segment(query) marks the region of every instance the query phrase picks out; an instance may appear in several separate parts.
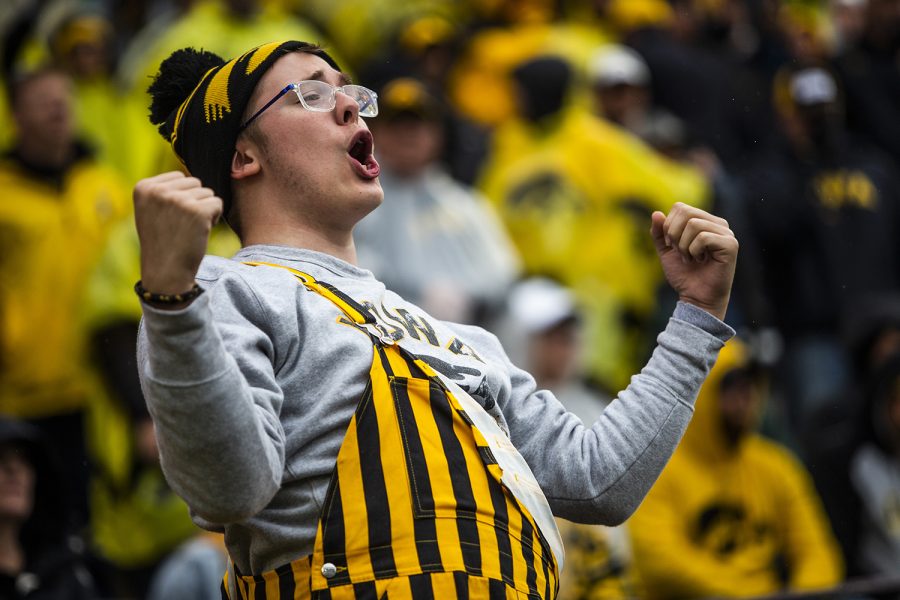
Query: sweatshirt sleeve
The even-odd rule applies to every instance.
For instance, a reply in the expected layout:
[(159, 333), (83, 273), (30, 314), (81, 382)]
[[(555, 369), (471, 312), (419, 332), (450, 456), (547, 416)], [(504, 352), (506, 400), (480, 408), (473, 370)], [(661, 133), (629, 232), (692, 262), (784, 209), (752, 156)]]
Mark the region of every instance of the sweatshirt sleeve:
[[(247, 286), (237, 279), (225, 279), (181, 311), (162, 311), (146, 305), (138, 343), (138, 362), (143, 392), (156, 427), (161, 464), (171, 487), (188, 503), (194, 513), (210, 522), (222, 524), (244, 520), (263, 509), (279, 489), (284, 468), (284, 435), (279, 418), (283, 397), (274, 374), (274, 345), (265, 332), (264, 311)], [(214, 324), (212, 304), (217, 308)]]
[(600, 419), (590, 427), (584, 426), (578, 418), (567, 412), (550, 392), (535, 390), (535, 381), (526, 373), (512, 366), (513, 392), (508, 405), (502, 408), (509, 424), (512, 440), (528, 462), (542, 487), (556, 515), (577, 522), (613, 525), (621, 523), (636, 509), (665, 465), (682, 436), (691, 417), (697, 393), (724, 342), (734, 334), (732, 329), (699, 308), (679, 303), (665, 330), (657, 338), (658, 344), (646, 366), (606, 409)]

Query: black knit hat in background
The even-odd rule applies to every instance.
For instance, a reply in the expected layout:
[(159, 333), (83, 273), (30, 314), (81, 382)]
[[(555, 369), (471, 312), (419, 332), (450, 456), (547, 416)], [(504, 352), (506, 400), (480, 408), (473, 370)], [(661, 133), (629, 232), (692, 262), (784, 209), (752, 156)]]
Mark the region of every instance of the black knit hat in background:
[(563, 109), (570, 90), (573, 74), (572, 69), (567, 61), (557, 56), (538, 56), (516, 67), (512, 73), (513, 80), (521, 94), (523, 117), (529, 121), (536, 122), (556, 114)]
[(261, 45), (227, 62), (215, 54), (190, 48), (178, 50), (161, 63), (159, 72), (148, 90), (151, 96), (150, 119), (159, 129), (162, 136), (171, 143), (175, 152), (192, 176), (196, 177), (223, 199), (227, 216), (232, 200), (230, 171), (235, 146), (246, 108), (260, 79), (278, 59), (288, 53), (298, 51), (310, 53), (320, 57), (336, 70), (340, 70), (336, 62), (317, 45), (299, 41), (284, 41)]
[(26, 554), (37, 555), (39, 552), (62, 547), (70, 531), (72, 508), (68, 494), (71, 493), (61, 476), (60, 456), (50, 447), (50, 442), (40, 430), (25, 422), (6, 417), (0, 417), (0, 445), (11, 445), (20, 451), (35, 473), (35, 480), (31, 515), (24, 524), (20, 537), (25, 548)]

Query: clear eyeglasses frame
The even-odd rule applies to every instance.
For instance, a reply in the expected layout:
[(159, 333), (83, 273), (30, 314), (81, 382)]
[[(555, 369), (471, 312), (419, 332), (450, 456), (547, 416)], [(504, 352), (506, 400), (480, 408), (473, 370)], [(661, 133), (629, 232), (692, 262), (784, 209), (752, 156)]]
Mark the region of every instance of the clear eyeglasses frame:
[(241, 125), (238, 131), (242, 131), (264, 112), (282, 97), (290, 92), (294, 92), (305, 109), (314, 112), (330, 112), (336, 107), (336, 94), (340, 92), (352, 98), (359, 107), (359, 115), (363, 117), (375, 117), (378, 113), (377, 93), (361, 85), (349, 84), (341, 86), (333, 86), (326, 82), (318, 80), (305, 80), (289, 84)]

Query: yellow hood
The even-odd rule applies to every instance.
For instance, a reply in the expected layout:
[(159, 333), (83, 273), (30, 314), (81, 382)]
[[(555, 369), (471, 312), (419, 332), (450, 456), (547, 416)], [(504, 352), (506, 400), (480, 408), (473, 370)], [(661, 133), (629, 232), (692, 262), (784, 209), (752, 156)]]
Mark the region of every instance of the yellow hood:
[(722, 349), (714, 366), (710, 372), (698, 395), (694, 415), (682, 441), (679, 451), (710, 459), (725, 459), (729, 454), (722, 429), (719, 404), (719, 391), (721, 382), (725, 375), (734, 370), (748, 366), (750, 362), (750, 352), (746, 345), (734, 337)]

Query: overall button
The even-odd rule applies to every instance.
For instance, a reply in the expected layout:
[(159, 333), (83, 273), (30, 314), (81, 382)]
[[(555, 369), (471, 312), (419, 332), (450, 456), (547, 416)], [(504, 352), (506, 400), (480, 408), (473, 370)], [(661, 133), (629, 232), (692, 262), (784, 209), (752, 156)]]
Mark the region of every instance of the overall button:
[(324, 577), (329, 579), (335, 576), (337, 572), (336, 566), (332, 563), (325, 563), (322, 567), (321, 572)]

